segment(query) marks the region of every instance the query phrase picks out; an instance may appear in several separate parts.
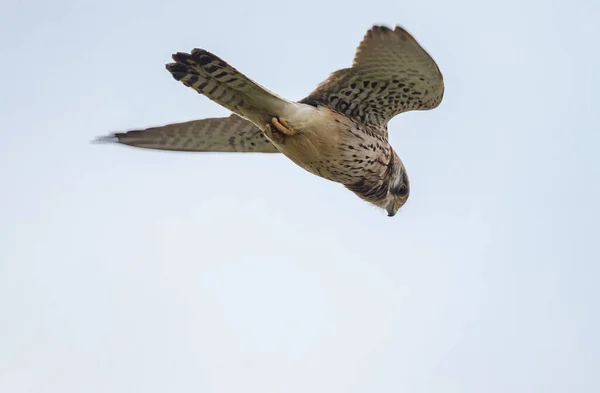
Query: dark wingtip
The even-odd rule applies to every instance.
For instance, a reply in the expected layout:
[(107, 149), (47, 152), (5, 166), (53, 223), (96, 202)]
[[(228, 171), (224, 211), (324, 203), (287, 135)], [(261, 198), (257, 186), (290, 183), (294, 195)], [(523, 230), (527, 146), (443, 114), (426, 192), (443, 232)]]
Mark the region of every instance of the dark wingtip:
[(110, 134), (104, 136), (98, 137), (91, 141), (92, 144), (102, 144), (115, 143), (119, 143), (119, 139), (117, 134)]
[(188, 67), (179, 63), (168, 63), (170, 64), (166, 64), (166, 68), (172, 75), (174, 79), (178, 81), (182, 79), (185, 75), (187, 75), (189, 71)]
[(190, 54), (182, 52), (178, 52), (172, 55), (174, 63), (170, 63), (166, 64), (166, 69), (171, 73), (175, 80), (180, 81), (189, 71), (189, 66), (188, 64), (191, 58)]
[(178, 63), (184, 63), (190, 60), (191, 56), (190, 54), (183, 52), (178, 52), (174, 54), (173, 53), (172, 58), (173, 60)]

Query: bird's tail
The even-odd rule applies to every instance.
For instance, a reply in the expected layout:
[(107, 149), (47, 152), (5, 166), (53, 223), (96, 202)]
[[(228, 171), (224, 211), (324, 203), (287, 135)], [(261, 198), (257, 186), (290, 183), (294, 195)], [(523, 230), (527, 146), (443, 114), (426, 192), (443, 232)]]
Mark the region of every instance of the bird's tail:
[(188, 86), (224, 107), (249, 120), (259, 127), (263, 127), (266, 123), (270, 122), (271, 118), (285, 111), (286, 106), (293, 105), (293, 103), (271, 92), (258, 84), (215, 55), (203, 49), (194, 49), (190, 54), (178, 52), (172, 56), (174, 62), (165, 65), (175, 79)]

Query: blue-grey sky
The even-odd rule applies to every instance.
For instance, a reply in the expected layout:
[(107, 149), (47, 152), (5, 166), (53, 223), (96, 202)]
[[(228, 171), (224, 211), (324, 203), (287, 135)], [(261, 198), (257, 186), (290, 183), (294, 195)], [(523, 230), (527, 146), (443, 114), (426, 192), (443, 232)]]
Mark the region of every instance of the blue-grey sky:
[[(599, 260), (599, 73), (600, 2), (594, 1), (353, 1), (161, 1), (8, 1), (0, 4), (0, 132), (0, 392), (147, 392), (260, 393), (600, 392)], [(393, 220), (338, 185), (313, 176), (280, 155), (177, 154), (89, 143), (107, 132), (224, 115), (229, 112), (173, 80), (164, 67), (172, 53), (201, 47), (212, 51), (261, 84), (285, 97), (299, 100), (335, 69), (348, 66), (362, 37), (371, 24), (404, 25), (432, 55), (445, 75), (446, 93), (442, 105), (434, 111), (403, 114), (390, 123), (390, 140), (404, 161), (411, 180), (411, 198)]]

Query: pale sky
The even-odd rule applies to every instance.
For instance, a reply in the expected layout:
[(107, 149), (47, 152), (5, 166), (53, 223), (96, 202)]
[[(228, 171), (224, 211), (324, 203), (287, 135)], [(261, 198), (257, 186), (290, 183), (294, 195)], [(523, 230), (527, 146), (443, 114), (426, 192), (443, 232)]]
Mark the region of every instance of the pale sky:
[[(3, 137), (0, 146), (0, 393), (163, 392), (242, 393), (467, 393), (600, 392), (599, 183), (600, 2), (594, 1), (339, 1), (233, 1), (3, 1), (0, 7), (0, 127)], [(89, 143), (108, 132), (229, 114), (226, 110), (173, 80), (164, 67), (172, 53), (198, 47), (210, 50), (259, 83), (289, 99), (301, 99), (334, 70), (350, 65), (357, 45), (372, 24), (403, 25), (431, 53), (445, 76), (446, 92), (441, 106), (433, 111), (402, 114), (390, 123), (390, 140), (407, 167), (411, 182), (410, 200), (396, 217), (390, 218), (340, 186), (309, 174), (281, 155), (233, 155), (169, 153)]]

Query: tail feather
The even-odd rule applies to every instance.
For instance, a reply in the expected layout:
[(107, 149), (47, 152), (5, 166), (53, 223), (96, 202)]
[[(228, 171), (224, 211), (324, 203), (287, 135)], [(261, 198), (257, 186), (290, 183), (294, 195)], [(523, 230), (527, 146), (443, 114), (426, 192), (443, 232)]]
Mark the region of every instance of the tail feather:
[(179, 52), (172, 56), (174, 62), (165, 65), (175, 79), (226, 108), (256, 124), (260, 127), (267, 123), (275, 115), (291, 102), (279, 96), (256, 83), (217, 56), (205, 50), (195, 48), (190, 54)]

